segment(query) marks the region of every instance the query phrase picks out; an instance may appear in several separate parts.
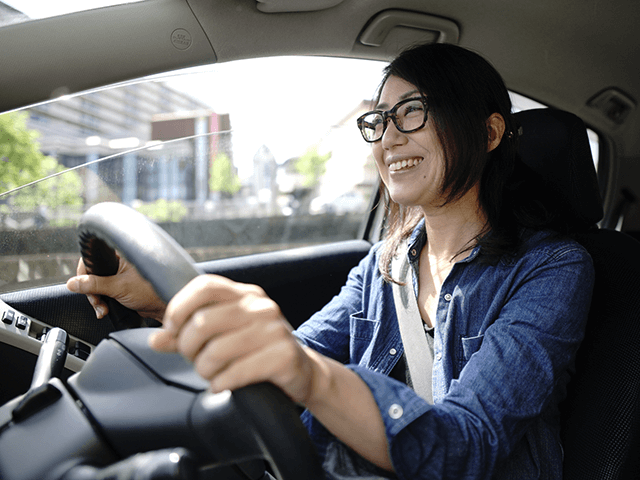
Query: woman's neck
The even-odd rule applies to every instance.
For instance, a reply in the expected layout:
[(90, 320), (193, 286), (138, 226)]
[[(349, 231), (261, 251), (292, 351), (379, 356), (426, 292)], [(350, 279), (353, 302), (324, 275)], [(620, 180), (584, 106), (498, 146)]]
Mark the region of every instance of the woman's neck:
[(475, 245), (474, 239), (486, 228), (486, 217), (479, 205), (477, 188), (473, 188), (461, 198), (444, 206), (432, 208), (423, 208), (427, 237), (428, 241), (426, 247), (431, 258), (441, 262), (459, 260), (458, 256), (469, 248)]

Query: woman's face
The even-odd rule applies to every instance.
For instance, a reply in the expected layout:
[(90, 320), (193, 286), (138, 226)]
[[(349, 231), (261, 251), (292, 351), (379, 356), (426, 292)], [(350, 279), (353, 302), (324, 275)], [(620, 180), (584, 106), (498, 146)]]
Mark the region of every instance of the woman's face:
[[(429, 116), (426, 125), (418, 131), (407, 133), (401, 133), (390, 119), (382, 138), (372, 144), (373, 154), (382, 179), (394, 201), (404, 206), (419, 206), (429, 209), (443, 204), (440, 193), (444, 172), (444, 156), (442, 147), (437, 137), (431, 116)], [(398, 77), (390, 76), (383, 87), (376, 110), (389, 110), (403, 99), (421, 96), (416, 87)]]

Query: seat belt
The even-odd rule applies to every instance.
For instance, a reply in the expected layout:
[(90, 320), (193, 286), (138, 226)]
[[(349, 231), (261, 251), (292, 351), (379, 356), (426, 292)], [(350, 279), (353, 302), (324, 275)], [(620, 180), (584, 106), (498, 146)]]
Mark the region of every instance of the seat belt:
[(404, 348), (405, 356), (414, 390), (430, 404), (433, 404), (432, 383), (433, 357), (429, 354), (429, 347), (426, 337), (422, 319), (419, 311), (416, 297), (413, 287), (413, 272), (404, 249), (399, 248), (400, 253), (396, 253), (392, 261), (392, 277), (404, 283), (402, 286), (392, 281), (392, 287), (399, 327)]

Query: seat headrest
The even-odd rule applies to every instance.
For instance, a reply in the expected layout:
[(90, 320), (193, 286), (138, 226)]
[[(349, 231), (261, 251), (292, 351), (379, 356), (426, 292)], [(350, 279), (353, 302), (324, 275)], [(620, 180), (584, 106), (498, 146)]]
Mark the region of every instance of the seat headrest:
[(524, 164), (540, 176), (546, 187), (553, 199), (544, 199), (557, 211), (561, 212), (563, 220), (583, 228), (590, 228), (603, 218), (602, 200), (596, 172), (591, 153), (586, 127), (580, 118), (568, 112), (549, 108), (520, 111), (514, 115), (520, 127), (520, 131), (518, 151)]

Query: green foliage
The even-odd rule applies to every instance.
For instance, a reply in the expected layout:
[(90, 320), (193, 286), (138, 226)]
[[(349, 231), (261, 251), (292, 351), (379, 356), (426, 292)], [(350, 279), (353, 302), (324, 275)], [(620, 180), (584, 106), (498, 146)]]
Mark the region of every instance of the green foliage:
[[(37, 138), (38, 132), (26, 128), (27, 113), (11, 113), (0, 115), (0, 189), (4, 192), (66, 170), (54, 158), (46, 156), (40, 152)], [(21, 210), (33, 210), (37, 207), (44, 207), (55, 209), (61, 206), (77, 206), (82, 204), (82, 183), (78, 174), (72, 170), (63, 174), (25, 188), (10, 196), (10, 205)], [(10, 207), (3, 205), (5, 212)]]
[(212, 163), (210, 175), (209, 185), (211, 192), (219, 192), (224, 195), (231, 196), (238, 192), (241, 187), (241, 183), (237, 174), (235, 173), (232, 162), (226, 154), (222, 153), (217, 155)]
[(303, 175), (303, 179), (302, 186), (305, 188), (312, 188), (318, 185), (320, 179), (326, 170), (326, 162), (331, 158), (332, 154), (331, 151), (321, 156), (318, 152), (318, 146), (312, 146), (295, 162), (295, 168), (297, 172)]
[(165, 199), (159, 199), (154, 202), (137, 206), (136, 210), (153, 220), (157, 222), (180, 222), (188, 213), (187, 208), (178, 200), (169, 201)]
[(41, 171), (41, 162), (46, 157), (40, 152), (37, 140), (38, 133), (26, 128), (27, 113), (8, 113), (0, 116), (0, 188), (5, 191), (30, 182), (38, 178)]

